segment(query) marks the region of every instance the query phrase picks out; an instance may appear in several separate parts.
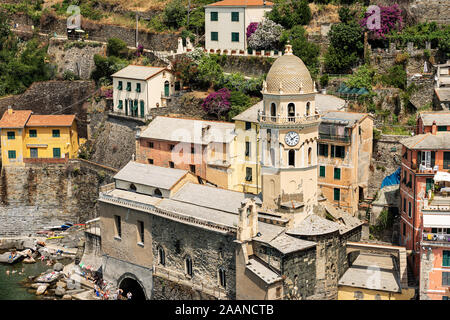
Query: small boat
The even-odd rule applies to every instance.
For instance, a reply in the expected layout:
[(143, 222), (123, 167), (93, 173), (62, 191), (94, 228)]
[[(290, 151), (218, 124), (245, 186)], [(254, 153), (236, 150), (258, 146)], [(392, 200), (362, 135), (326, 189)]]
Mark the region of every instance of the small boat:
[(65, 237), (63, 236), (54, 236), (52, 237), (48, 237), (47, 240), (57, 239), (61, 239)]

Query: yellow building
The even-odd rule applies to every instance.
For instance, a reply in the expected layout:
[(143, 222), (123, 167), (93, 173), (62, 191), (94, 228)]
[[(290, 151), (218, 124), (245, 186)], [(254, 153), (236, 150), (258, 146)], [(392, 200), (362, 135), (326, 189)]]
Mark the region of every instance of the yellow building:
[(357, 215), (359, 201), (363, 199), (367, 193), (370, 169), (369, 168), (372, 155), (373, 131), (373, 118), (367, 114), (350, 112), (333, 111), (324, 113), (319, 129), (318, 158), (318, 184), (324, 196), (329, 202), (353, 215)]
[(2, 158), (2, 165), (23, 165), (26, 163), (38, 163), (42, 162), (53, 163), (59, 163), (64, 162), (69, 158), (75, 158), (78, 152), (79, 144), (75, 115), (34, 115), (31, 110), (15, 110), (8, 108), (0, 121)]

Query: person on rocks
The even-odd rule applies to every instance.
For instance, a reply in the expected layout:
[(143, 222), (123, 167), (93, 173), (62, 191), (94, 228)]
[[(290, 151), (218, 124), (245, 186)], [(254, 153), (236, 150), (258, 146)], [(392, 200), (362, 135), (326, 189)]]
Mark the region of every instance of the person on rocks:
[(119, 300), (122, 300), (122, 296), (123, 290), (119, 288), (116, 292), (117, 296), (118, 301)]
[(129, 292), (127, 294), (127, 299), (130, 300), (132, 299), (132, 294), (133, 293)]

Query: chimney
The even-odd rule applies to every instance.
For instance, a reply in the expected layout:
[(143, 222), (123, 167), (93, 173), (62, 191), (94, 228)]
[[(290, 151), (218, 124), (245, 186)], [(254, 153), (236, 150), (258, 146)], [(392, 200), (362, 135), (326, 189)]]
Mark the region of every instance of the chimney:
[(11, 115), (13, 112), (12, 106), (10, 104), (8, 107), (8, 111), (7, 109), (9, 115)]
[(433, 122), (431, 130), (432, 135), (436, 135), (437, 130), (436, 121), (433, 121)]

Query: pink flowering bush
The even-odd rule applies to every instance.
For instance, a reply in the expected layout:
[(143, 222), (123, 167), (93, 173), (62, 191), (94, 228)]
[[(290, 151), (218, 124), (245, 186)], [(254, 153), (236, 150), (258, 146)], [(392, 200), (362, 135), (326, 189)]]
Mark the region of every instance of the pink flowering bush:
[(230, 92), (227, 88), (223, 88), (219, 90), (208, 95), (204, 100), (202, 104), (202, 107), (205, 112), (216, 115), (218, 118), (222, 115), (228, 112), (231, 106), (230, 101)]
[[(359, 23), (362, 28), (367, 31), (371, 32), (371, 35), (376, 39), (385, 39), (387, 34), (388, 34), (393, 30), (401, 30), (403, 20), (401, 14), (401, 10), (397, 3), (393, 5), (385, 7), (381, 6), (377, 6), (380, 8), (380, 16), (379, 21), (375, 15), (377, 14), (376, 10), (366, 12), (364, 17)], [(376, 28), (375, 22), (380, 21), (380, 28)]]
[(246, 36), (248, 40), (252, 34), (256, 31), (258, 27), (258, 23), (257, 22), (253, 22), (249, 24), (246, 30)]

